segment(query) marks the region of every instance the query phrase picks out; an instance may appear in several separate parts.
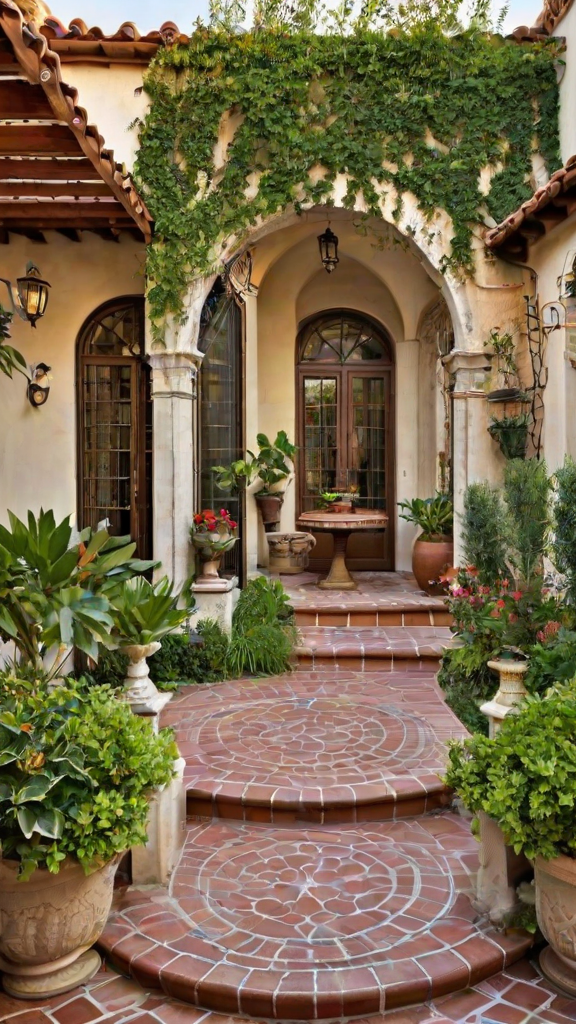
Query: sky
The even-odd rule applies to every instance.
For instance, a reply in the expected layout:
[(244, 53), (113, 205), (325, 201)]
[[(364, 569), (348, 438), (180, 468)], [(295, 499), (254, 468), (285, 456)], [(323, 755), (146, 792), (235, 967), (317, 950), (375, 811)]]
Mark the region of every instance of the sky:
[[(74, 18), (81, 17), (89, 27), (98, 26), (106, 33), (112, 33), (125, 21), (133, 21), (143, 35), (152, 29), (158, 29), (164, 21), (174, 21), (183, 32), (188, 32), (198, 16), (207, 21), (208, 0), (48, 0), (52, 13), (66, 25)], [(531, 25), (543, 6), (542, 0), (510, 0), (508, 13), (504, 25), (505, 31), (511, 31), (519, 25)]]

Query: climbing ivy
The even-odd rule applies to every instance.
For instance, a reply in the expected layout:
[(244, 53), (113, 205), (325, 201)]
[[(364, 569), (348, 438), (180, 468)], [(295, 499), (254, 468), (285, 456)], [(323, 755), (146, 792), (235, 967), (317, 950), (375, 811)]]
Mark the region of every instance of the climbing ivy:
[[(287, 31), (277, 27), (245, 32), (197, 26), (188, 44), (160, 50), (144, 82), (152, 105), (141, 127), (136, 173), (157, 225), (149, 256), (151, 316), (160, 337), (162, 318), (170, 312), (180, 315), (182, 295), (189, 280), (217, 269), (220, 243), (233, 235), (239, 244), (255, 222), (293, 205), (330, 203), (333, 184), (338, 173), (349, 176), (344, 205), (356, 209), (361, 195), (370, 215), (382, 216), (376, 186), (395, 186), (398, 196), (411, 191), (427, 218), (439, 207), (451, 215), (453, 232), (446, 268), (472, 270), (471, 235), (487, 211), (498, 222), (529, 196), (532, 153), (540, 151), (551, 173), (559, 164), (557, 93), (555, 65), (559, 53), (557, 40), (520, 45), (472, 28), (451, 36), (430, 24), (386, 33), (357, 28), (352, 34)], [(224, 118), (232, 114), (236, 128), (223, 166), (215, 171), (214, 150)], [(484, 195), (479, 186), (480, 171), (489, 165), (493, 172), (489, 194)], [(321, 164), (324, 175), (313, 183), (309, 171)], [(401, 197), (396, 201), (396, 216), (401, 214)]]

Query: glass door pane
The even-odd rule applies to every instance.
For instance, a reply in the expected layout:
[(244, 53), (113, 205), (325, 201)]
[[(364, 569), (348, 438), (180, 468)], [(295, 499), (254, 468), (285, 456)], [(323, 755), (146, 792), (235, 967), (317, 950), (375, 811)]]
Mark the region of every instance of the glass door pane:
[(82, 525), (96, 527), (101, 520), (109, 519), (111, 532), (116, 535), (131, 534), (132, 487), (133, 417), (134, 392), (132, 365), (107, 365), (86, 363), (83, 372), (84, 431), (83, 440), (83, 506)]
[(386, 413), (385, 379), (381, 376), (376, 377), (355, 375), (350, 377), (350, 392), (348, 442), (348, 486), (358, 488), (358, 507), (386, 508), (386, 441), (385, 437)]
[(302, 377), (303, 427), (303, 478), (302, 511), (312, 510), (315, 506), (318, 495), (324, 491), (334, 491), (337, 486), (339, 467), (339, 455), (338, 432), (340, 418), (338, 414), (338, 377)]

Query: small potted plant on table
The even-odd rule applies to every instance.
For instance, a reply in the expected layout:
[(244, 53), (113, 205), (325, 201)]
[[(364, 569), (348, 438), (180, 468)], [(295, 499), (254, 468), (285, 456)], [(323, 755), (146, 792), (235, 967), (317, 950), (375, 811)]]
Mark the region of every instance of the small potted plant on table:
[(0, 963), (5, 991), (18, 998), (35, 999), (63, 993), (90, 979), (100, 967), (100, 956), (90, 948), (102, 932), (111, 905), (114, 875), (121, 855), (132, 846), (146, 844), (149, 797), (154, 789), (171, 781), (177, 750), (171, 732), (164, 730), (155, 737), (148, 723), (132, 714), (127, 703), (118, 701), (109, 687), (88, 687), (70, 680), (52, 690), (36, 678), (32, 681), (5, 672), (0, 675), (0, 747), (3, 751), (0, 775)]
[(412, 556), (413, 573), (420, 588), (429, 593), (434, 593), (438, 587), (438, 581), (447, 567), (451, 567), (453, 562), (453, 503), (447, 494), (440, 493), (432, 498), (400, 502), (399, 507), (404, 510), (400, 515), (402, 519), (419, 527), (421, 531), (414, 544)]
[(576, 994), (576, 792), (576, 690), (572, 682), (546, 697), (527, 697), (517, 714), (507, 716), (493, 740), (479, 735), (451, 746), (446, 783), (456, 790), (470, 811), (486, 815), (499, 826), (507, 843), (535, 864), (536, 908), (539, 927), (550, 945), (541, 956), (540, 964), (547, 977), (572, 995)]

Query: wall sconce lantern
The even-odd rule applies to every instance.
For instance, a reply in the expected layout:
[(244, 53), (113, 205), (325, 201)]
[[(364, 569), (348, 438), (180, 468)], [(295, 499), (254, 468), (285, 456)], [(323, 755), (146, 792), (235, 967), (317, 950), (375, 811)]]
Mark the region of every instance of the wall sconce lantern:
[(325, 232), (318, 237), (319, 248), (322, 264), (328, 273), (332, 273), (339, 261), (338, 252), (338, 238), (331, 230), (329, 225)]
[(28, 398), (32, 406), (36, 408), (46, 404), (50, 390), (49, 379), (48, 374), (52, 368), (43, 362), (41, 362), (31, 367), (31, 378), (27, 387), (27, 392)]
[(11, 303), (12, 311), (35, 327), (38, 319), (44, 315), (48, 301), (50, 284), (41, 278), (38, 268), (31, 262), (27, 265), (25, 275), (17, 278), (16, 289), (16, 294), (13, 286), (9, 280), (0, 277), (0, 279), (7, 287)]

